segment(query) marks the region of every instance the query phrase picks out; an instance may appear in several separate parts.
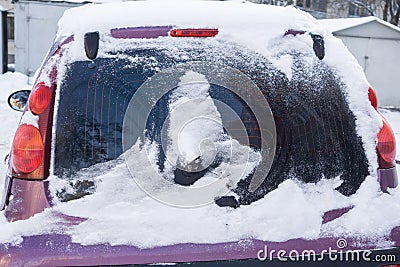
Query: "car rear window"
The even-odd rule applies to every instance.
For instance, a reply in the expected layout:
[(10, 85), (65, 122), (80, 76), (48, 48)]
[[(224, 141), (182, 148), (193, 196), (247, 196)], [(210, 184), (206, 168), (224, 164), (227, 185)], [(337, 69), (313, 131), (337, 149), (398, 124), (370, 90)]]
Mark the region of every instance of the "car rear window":
[[(183, 55), (176, 57), (169, 50), (161, 49), (130, 49), (116, 53), (111, 53), (106, 57), (101, 57), (94, 60), (96, 68), (89, 68), (90, 61), (79, 61), (69, 64), (63, 81), (60, 88), (60, 100), (58, 106), (56, 133), (55, 160), (55, 175), (62, 177), (70, 177), (80, 170), (98, 163), (109, 161), (117, 158), (123, 153), (122, 140), (123, 119), (129, 102), (139, 87), (149, 78), (161, 70), (178, 64), (195, 60), (207, 60), (222, 64), (229, 64), (237, 68), (244, 67), (242, 60), (250, 57), (249, 52), (237, 51), (228, 57), (216, 56), (219, 52), (214, 49), (203, 45), (201, 46), (187, 46), (182, 48)], [(226, 88), (210, 83), (209, 95), (214, 99), (222, 102), (229, 106), (243, 121), (247, 129), (250, 145), (257, 149), (260, 145), (260, 133), (253, 114), (243, 100)], [(160, 131), (168, 115), (168, 104), (170, 93), (166, 93), (157, 103), (151, 112), (146, 124), (147, 136), (153, 141), (160, 141)], [(275, 71), (269, 64), (252, 55), (252, 61), (256, 60), (263, 64), (262, 72)], [(162, 152), (159, 161), (159, 168), (163, 168), (164, 157)], [(223, 119), (229, 119), (227, 116), (222, 115)], [(279, 73), (274, 77), (279, 77)]]
[[(81, 170), (96, 164), (116, 159), (123, 153), (122, 140), (122, 131), (124, 115), (130, 100), (145, 80), (162, 70), (183, 62), (202, 61), (213, 62), (235, 68), (245, 74), (258, 86), (271, 107), (275, 122), (277, 134), (277, 143), (275, 156), (272, 168), (264, 182), (254, 193), (247, 190), (252, 175), (240, 181), (235, 191), (240, 197), (242, 203), (247, 204), (262, 197), (269, 191), (273, 190), (284, 180), (290, 177), (299, 179), (306, 182), (317, 182), (321, 177), (330, 178), (342, 175), (346, 179), (339, 190), (345, 194), (353, 194), (368, 174), (368, 164), (361, 140), (356, 131), (355, 118), (348, 105), (346, 98), (345, 87), (338, 76), (322, 61), (314, 57), (310, 62), (310, 56), (293, 51), (289, 53), (293, 59), (290, 79), (267, 59), (259, 54), (237, 45), (220, 42), (216, 40), (178, 40), (171, 44), (161, 39), (144, 43), (129, 42), (129, 46), (120, 46), (94, 60), (95, 66), (89, 61), (76, 61), (68, 65), (64, 78), (60, 86), (60, 98), (57, 111), (54, 174), (60, 177), (71, 177)], [(242, 100), (229, 89), (210, 83), (209, 95), (216, 101), (220, 101), (230, 106), (244, 123), (251, 146), (258, 149), (260, 145), (260, 132), (254, 115)], [(159, 142), (161, 129), (168, 115), (168, 107), (170, 92), (158, 101), (151, 113), (146, 124), (146, 135), (151, 141)], [(157, 165), (163, 170), (165, 158), (164, 151), (160, 151)]]

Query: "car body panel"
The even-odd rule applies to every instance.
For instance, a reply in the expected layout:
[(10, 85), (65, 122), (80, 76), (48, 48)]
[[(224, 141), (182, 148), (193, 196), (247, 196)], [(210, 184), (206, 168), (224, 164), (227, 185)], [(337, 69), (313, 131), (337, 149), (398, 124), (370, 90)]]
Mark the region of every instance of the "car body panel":
[[(158, 247), (147, 249), (142, 249), (132, 246), (91, 245), (85, 246), (71, 242), (71, 236), (52, 234), (37, 236), (25, 237), (23, 243), (17, 246), (7, 245), (0, 245), (0, 262), (6, 262), (8, 266), (63, 266), (67, 265), (72, 266), (76, 265), (83, 266), (136, 264), (166, 263), (187, 262), (202, 262), (247, 259), (257, 259), (260, 250), (265, 250), (266, 245), (269, 251), (276, 250), (274, 251), (284, 250), (288, 255), (290, 251), (295, 250), (300, 253), (307, 250), (313, 250), (319, 255), (329, 248), (333, 250), (339, 250), (337, 246), (337, 238), (323, 238), (316, 240), (309, 240), (297, 239), (284, 242), (268, 242), (257, 240), (244, 240), (237, 242), (210, 244), (179, 244), (170, 246)], [(366, 239), (362, 246), (357, 239), (346, 239), (348, 246), (341, 251), (375, 249), (375, 239)], [(390, 237), (396, 247), (400, 245), (400, 238), (392, 236)]]
[(378, 178), (381, 188), (383, 192), (387, 192), (387, 189), (390, 188), (396, 188), (398, 185), (398, 179), (396, 166), (392, 168), (386, 169), (378, 169)]

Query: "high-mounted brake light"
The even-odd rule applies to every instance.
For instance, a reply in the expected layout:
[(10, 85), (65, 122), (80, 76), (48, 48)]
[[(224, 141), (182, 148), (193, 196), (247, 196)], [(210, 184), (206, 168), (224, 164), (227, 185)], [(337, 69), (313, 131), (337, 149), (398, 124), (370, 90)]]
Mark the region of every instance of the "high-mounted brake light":
[(371, 104), (374, 108), (376, 111), (378, 108), (378, 103), (377, 96), (375, 91), (371, 86), (368, 90), (368, 97)]
[(29, 100), (29, 108), (32, 113), (36, 115), (41, 114), (48, 106), (51, 100), (52, 95), (50, 87), (48, 86), (43, 82), (39, 82), (32, 91)]
[(217, 35), (219, 31), (217, 30), (219, 29), (173, 29), (170, 31), (170, 35), (173, 37), (213, 37)]
[(284, 36), (291, 35), (295, 36), (300, 35), (302, 35), (306, 33), (305, 31), (299, 30), (289, 29), (285, 32)]
[(44, 153), (44, 147), (43, 140), (38, 128), (32, 125), (22, 124), (18, 129), (15, 135), (12, 146), (12, 163), (14, 168), (18, 171), (22, 173), (30, 173), (37, 169), (41, 163), (43, 159)]
[(394, 134), (390, 126), (384, 117), (382, 116), (383, 125), (381, 129), (378, 134), (378, 139), (377, 150), (378, 154), (379, 166), (381, 168), (391, 168), (395, 166), (396, 147), (396, 143)]
[(172, 26), (147, 26), (145, 27), (137, 27), (119, 28), (111, 29), (111, 36), (114, 38), (130, 39), (135, 38), (141, 38), (139, 39), (146, 38), (157, 38), (163, 36), (168, 36), (170, 31), (172, 30)]

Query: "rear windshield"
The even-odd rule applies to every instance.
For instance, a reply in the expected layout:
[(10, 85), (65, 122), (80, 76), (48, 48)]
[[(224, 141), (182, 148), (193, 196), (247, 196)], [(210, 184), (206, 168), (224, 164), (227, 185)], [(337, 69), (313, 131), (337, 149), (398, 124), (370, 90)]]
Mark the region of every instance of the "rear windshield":
[[(251, 75), (256, 75), (260, 77), (272, 77), (282, 80), (284, 76), (258, 55), (245, 50), (227, 45), (216, 45), (208, 46), (204, 43), (194, 42), (183, 42), (179, 50), (163, 47), (162, 43), (150, 48), (129, 49), (95, 59), (95, 68), (90, 67), (90, 61), (77, 61), (69, 65), (60, 91), (61, 95), (58, 107), (56, 135), (55, 158), (55, 174), (59, 176), (68, 177), (83, 169), (98, 163), (109, 161), (117, 158), (123, 153), (122, 140), (122, 129), (124, 116), (129, 102), (139, 87), (149, 78), (161, 70), (183, 63), (193, 61), (205, 61), (232, 66)], [(260, 147), (260, 134), (252, 112), (242, 100), (228, 89), (214, 84), (210, 84), (209, 93), (212, 99), (222, 102), (232, 108), (244, 123), (247, 130), (250, 145), (256, 149)], [(151, 112), (146, 125), (146, 136), (153, 141), (159, 141), (161, 129), (168, 117), (168, 105), (172, 91), (161, 98)], [(162, 150), (158, 163), (162, 170), (164, 159)], [(223, 111), (219, 110), (223, 119), (228, 120), (229, 116), (224, 117)], [(259, 67), (256, 71), (250, 65)]]
[[(239, 46), (221, 42), (216, 39), (178, 39), (166, 42), (161, 39), (137, 43), (133, 42), (102, 54), (92, 63), (88, 61), (77, 61), (69, 64), (63, 81), (60, 86), (60, 99), (57, 111), (54, 173), (60, 177), (71, 177), (81, 170), (96, 164), (116, 159), (123, 153), (122, 138), (122, 130), (124, 117), (128, 104), (138, 89), (147, 79), (160, 71), (180, 63), (195, 61), (213, 62), (235, 68), (245, 74), (258, 86), (271, 108), (274, 117), (277, 136), (277, 143), (274, 161), (267, 178), (255, 192), (247, 191), (251, 175), (240, 181), (235, 192), (240, 196), (242, 203), (246, 204), (262, 197), (287, 178), (297, 178), (306, 182), (317, 182), (321, 177), (332, 178), (341, 175), (347, 178), (339, 190), (345, 194), (353, 194), (368, 173), (368, 165), (361, 139), (356, 132), (355, 118), (348, 105), (343, 84), (335, 73), (322, 61), (317, 59), (314, 54), (303, 54), (294, 51), (289, 53), (292, 59), (290, 77), (279, 70), (265, 57)], [(260, 132), (254, 115), (242, 100), (228, 89), (210, 83), (209, 94), (214, 101), (221, 101), (230, 107), (244, 124), (251, 145), (256, 151), (260, 146)], [(166, 120), (173, 90), (161, 98), (154, 107), (146, 123), (146, 136), (152, 142), (159, 143), (161, 129)], [(161, 172), (165, 165), (165, 152), (161, 150), (156, 161)], [(229, 116), (224, 116), (224, 110), (218, 110), (223, 120), (229, 120)]]

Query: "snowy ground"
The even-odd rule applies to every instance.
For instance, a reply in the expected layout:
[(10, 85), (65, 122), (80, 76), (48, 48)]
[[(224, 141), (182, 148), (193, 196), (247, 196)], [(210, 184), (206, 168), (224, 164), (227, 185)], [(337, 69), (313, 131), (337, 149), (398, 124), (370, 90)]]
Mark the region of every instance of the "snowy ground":
[(3, 159), (8, 153), (10, 149), (14, 132), (15, 132), (17, 126), (22, 112), (15, 111), (10, 108), (7, 103), (8, 97), (11, 93), (29, 87), (28, 82), (28, 77), (20, 73), (7, 73), (0, 76), (0, 121), (2, 122), (2, 126), (0, 128), (0, 193), (4, 192), (3, 191), (3, 184), (4, 178), (6, 174), (6, 170)]
[[(324, 180), (316, 184), (302, 184), (289, 180), (285, 182), (275, 191), (270, 193), (263, 199), (250, 206), (231, 211), (212, 206), (198, 209), (178, 209), (163, 205), (145, 196), (131, 179), (127, 179), (125, 165), (117, 165), (107, 177), (103, 176), (98, 177), (99, 182), (96, 194), (74, 202), (73, 205), (61, 203), (54, 209), (70, 215), (88, 217), (88, 221), (76, 227), (63, 229), (71, 235), (74, 241), (84, 244), (92, 244), (107, 242), (114, 244), (131, 244), (144, 247), (182, 242), (214, 242), (231, 241), (246, 238), (251, 236), (267, 240), (283, 241), (292, 238), (315, 238), (334, 232), (338, 235), (344, 235), (349, 232), (371, 235), (380, 238), (392, 227), (400, 224), (399, 212), (392, 212), (399, 209), (400, 197), (400, 190), (394, 191), (392, 195), (384, 194), (377, 195), (373, 189), (376, 183), (371, 178), (365, 182), (356, 196), (347, 198), (332, 190), (340, 181), (336, 180), (329, 181)], [(4, 157), (10, 149), (12, 136), (16, 128), (21, 113), (11, 110), (6, 103), (7, 98), (10, 93), (27, 87), (27, 77), (17, 73), (9, 73), (0, 76), (0, 94), (2, 101), (0, 105), (0, 117), (4, 125), (0, 129), (0, 157)], [(6, 223), (4, 217), (0, 212), (0, 242), (13, 242), (18, 243), (21, 239), (21, 235), (38, 234), (48, 231), (60, 230), (59, 218), (51, 216), (51, 209), (26, 221)], [(326, 210), (355, 204), (354, 209), (342, 218), (321, 226), (321, 215)], [(382, 112), (392, 125), (399, 141), (400, 139), (400, 110), (392, 109), (382, 109)], [(0, 169), (0, 183), (3, 184), (6, 169), (3, 164)], [(181, 218), (182, 224), (177, 228), (174, 218)], [(400, 141), (397, 145), (398, 159), (400, 159)], [(268, 210), (268, 213), (260, 213), (259, 210)], [(367, 215), (372, 220), (363, 220)], [(378, 232), (376, 225), (382, 226)], [(241, 218), (246, 218), (245, 225)], [(119, 229), (126, 229), (122, 234)], [(289, 200), (286, 195), (292, 195)], [(97, 228), (96, 232), (90, 231)], [(198, 229), (209, 229), (203, 231)]]

